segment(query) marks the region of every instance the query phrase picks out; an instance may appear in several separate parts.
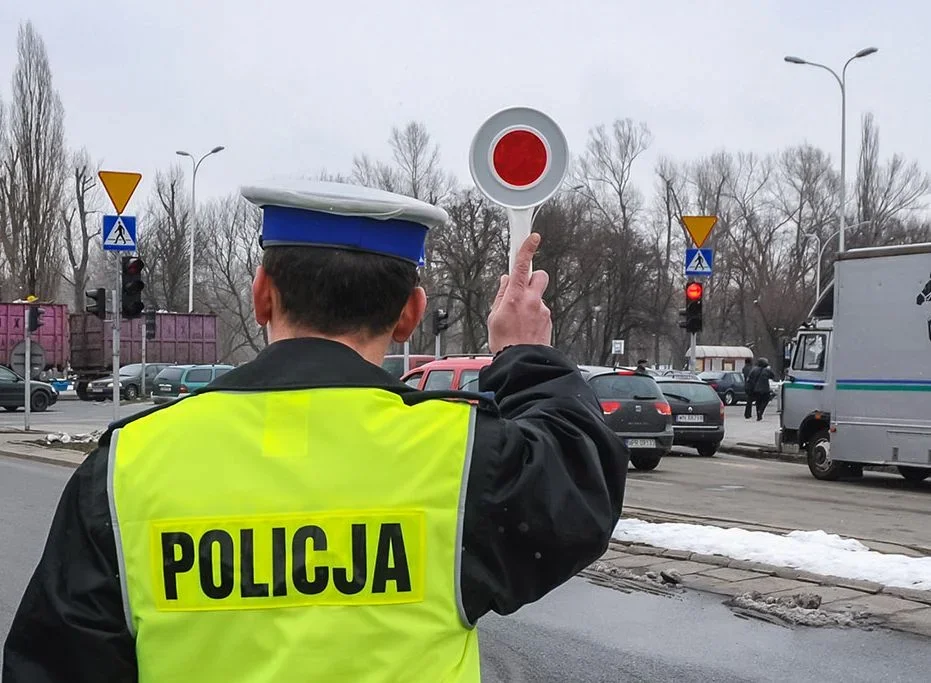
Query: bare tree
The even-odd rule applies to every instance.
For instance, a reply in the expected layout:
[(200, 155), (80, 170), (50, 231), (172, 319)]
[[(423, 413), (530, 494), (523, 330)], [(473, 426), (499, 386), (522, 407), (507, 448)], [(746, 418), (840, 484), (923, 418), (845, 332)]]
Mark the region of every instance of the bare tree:
[(191, 216), (184, 174), (179, 166), (174, 166), (167, 172), (157, 172), (154, 191), (145, 208), (138, 237), (138, 250), (150, 268), (150, 286), (146, 290), (149, 305), (173, 311), (187, 311), (189, 235)]
[(74, 153), (71, 161), (67, 187), (59, 213), (68, 265), (67, 270), (61, 275), (73, 289), (74, 312), (83, 311), (85, 306), (85, 295), (89, 280), (90, 254), (90, 242), (101, 234), (100, 228), (92, 226), (90, 221), (93, 214), (97, 213), (95, 207), (97, 199), (95, 190), (97, 185), (95, 168), (91, 163), (86, 148)]
[(57, 223), (62, 194), (64, 159), (64, 111), (59, 97), (52, 84), (52, 76), (44, 43), (31, 23), (27, 22), (20, 27), (17, 40), (18, 61), (13, 73), (9, 133), (2, 154), (3, 173), (0, 188), (0, 199), (5, 205), (6, 221), (1, 225), (0, 242), (9, 264), (11, 277), (16, 285), (40, 298), (53, 296), (57, 288), (60, 270), (61, 248), (60, 231), (51, 228)]
[(203, 253), (206, 273), (205, 287), (200, 287), (202, 306), (218, 313), (221, 332), (221, 358), (226, 361), (247, 359), (258, 353), (268, 343), (263, 330), (255, 322), (252, 301), (252, 280), (261, 259), (258, 242), (261, 226), (261, 210), (238, 195), (233, 195), (210, 204), (204, 209), (201, 224), (209, 227), (207, 231), (208, 239)]

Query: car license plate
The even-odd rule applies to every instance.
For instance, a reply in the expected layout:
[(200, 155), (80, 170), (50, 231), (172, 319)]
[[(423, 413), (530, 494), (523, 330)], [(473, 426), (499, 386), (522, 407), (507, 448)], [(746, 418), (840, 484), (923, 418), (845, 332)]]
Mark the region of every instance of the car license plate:
[(630, 448), (656, 448), (656, 443), (654, 439), (627, 439), (627, 446)]
[(681, 414), (676, 416), (677, 422), (690, 423), (702, 423), (704, 419), (704, 415), (685, 414)]
[(161, 391), (170, 392), (171, 388), (171, 386), (162, 384), (163, 385), (159, 385), (159, 390)]

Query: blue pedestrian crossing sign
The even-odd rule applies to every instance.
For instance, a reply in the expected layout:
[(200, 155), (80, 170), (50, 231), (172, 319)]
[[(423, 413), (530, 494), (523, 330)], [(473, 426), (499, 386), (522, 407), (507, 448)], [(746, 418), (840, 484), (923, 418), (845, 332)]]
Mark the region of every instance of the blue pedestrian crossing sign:
[(136, 216), (104, 215), (103, 220), (102, 234), (103, 238), (103, 249), (107, 251), (136, 251)]
[(709, 248), (686, 248), (685, 273), (686, 276), (710, 276), (712, 273), (713, 259), (713, 250)]

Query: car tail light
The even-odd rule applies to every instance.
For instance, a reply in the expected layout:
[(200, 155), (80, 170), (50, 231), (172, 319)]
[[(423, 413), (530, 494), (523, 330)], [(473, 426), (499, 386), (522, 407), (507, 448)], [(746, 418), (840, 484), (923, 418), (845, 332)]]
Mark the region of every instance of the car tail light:
[(722, 403), (721, 401), (719, 410), (721, 419), (723, 421), (725, 417), (725, 406), (723, 402)]
[(711, 382), (710, 385), (713, 389), (717, 390), (718, 386), (719, 385), (715, 382)]
[(188, 388), (184, 385), (182, 384), (179, 388), (178, 392), (179, 394), (188, 393)]
[(621, 408), (621, 403), (616, 401), (600, 401), (604, 415), (605, 414), (609, 414), (615, 412)]
[(662, 415), (671, 416), (672, 414), (671, 408), (668, 402), (665, 401), (655, 402), (655, 407), (658, 413)]

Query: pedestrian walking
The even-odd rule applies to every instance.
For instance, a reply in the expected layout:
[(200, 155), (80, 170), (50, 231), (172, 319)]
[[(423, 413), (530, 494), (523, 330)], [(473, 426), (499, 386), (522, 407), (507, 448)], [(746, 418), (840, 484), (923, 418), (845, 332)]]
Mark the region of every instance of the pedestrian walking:
[[(753, 388), (754, 401), (756, 408), (756, 418), (758, 422), (762, 420), (767, 406), (771, 398), (771, 393), (770, 380), (775, 380), (775, 375), (768, 363), (768, 359), (761, 357), (757, 359), (756, 366), (749, 376), (749, 381)], [(749, 420), (750, 416), (749, 401), (745, 415)]]
[(744, 416), (746, 420), (752, 419), (754, 406), (756, 401), (755, 384), (759, 371), (758, 366), (753, 362), (752, 358), (747, 358), (742, 369), (744, 380), (745, 391), (747, 398), (744, 412)]
[(269, 345), (255, 358), (187, 397), (114, 423), (64, 488), (43, 555), (14, 618), (4, 650), (2, 683), (362, 681), (479, 682), (478, 620), (488, 613), (510, 614), (562, 584), (604, 553), (621, 511), (628, 457), (624, 443), (605, 425), (598, 400), (576, 366), (550, 343), (553, 325), (542, 299), (549, 276), (530, 267), (541, 238), (534, 233), (523, 243), (511, 274), (503, 276), (488, 319), (488, 341), (495, 360), (479, 375), (479, 393), (416, 391), (379, 368), (389, 344), (408, 340), (425, 315), (426, 297), (417, 278), (427, 231), (448, 221), (445, 211), (410, 198), (348, 185), (316, 182), (303, 191), (245, 187), (243, 196), (262, 208), (262, 260), (252, 285), (255, 320), (266, 329)]

